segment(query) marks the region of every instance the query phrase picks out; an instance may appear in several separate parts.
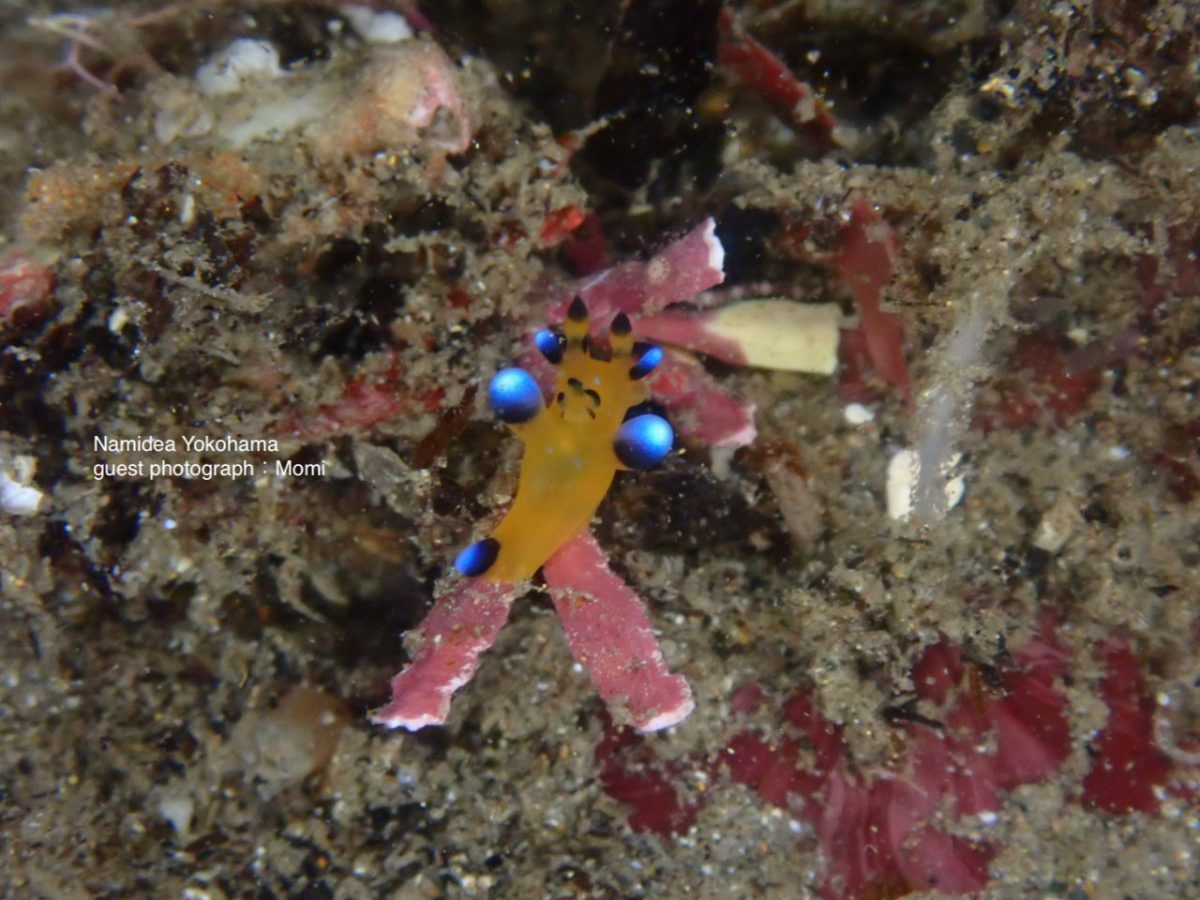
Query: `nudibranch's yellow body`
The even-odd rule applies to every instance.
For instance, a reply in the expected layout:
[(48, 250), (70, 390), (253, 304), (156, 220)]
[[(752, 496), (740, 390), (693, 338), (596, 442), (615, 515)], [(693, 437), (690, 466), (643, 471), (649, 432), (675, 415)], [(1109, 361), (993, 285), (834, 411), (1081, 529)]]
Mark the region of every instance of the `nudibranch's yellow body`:
[(517, 493), (507, 514), (491, 535), (501, 544), (496, 561), (483, 577), (488, 581), (515, 581), (531, 577), (560, 546), (587, 528), (619, 469), (625, 468), (612, 447), (627, 410), (647, 398), (646, 383), (628, 377), (634, 340), (630, 334), (611, 334), (612, 359), (595, 359), (588, 347), (588, 321), (568, 318), (562, 327), (566, 341), (552, 400), (530, 421), (510, 426), (524, 445)]
[(510, 509), (491, 536), (501, 545), (495, 562), (481, 577), (489, 581), (503, 582), (530, 578), (559, 547), (586, 528), (619, 470), (628, 468), (618, 458), (613, 444), (628, 409), (648, 399), (644, 382), (630, 376), (634, 342), (631, 332), (610, 331), (611, 358), (595, 358), (589, 346), (587, 317), (567, 319), (563, 327), (565, 342), (553, 397), (531, 421), (510, 426), (524, 444), (517, 494)]

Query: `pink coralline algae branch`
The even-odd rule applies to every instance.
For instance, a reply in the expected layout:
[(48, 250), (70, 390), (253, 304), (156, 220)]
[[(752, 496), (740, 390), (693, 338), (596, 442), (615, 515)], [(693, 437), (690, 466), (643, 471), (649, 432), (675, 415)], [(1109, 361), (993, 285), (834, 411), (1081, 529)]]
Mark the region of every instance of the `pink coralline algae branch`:
[(574, 658), (587, 668), (602, 698), (620, 719), (631, 722), (641, 731), (654, 731), (676, 724), (692, 712), (694, 702), (684, 677), (669, 672), (646, 612), (644, 603), (629, 586), (609, 568), (602, 550), (590, 533), (585, 532), (558, 551), (542, 569)]
[(391, 680), (392, 699), (386, 706), (372, 713), (372, 721), (390, 728), (400, 727), (415, 730), (431, 725), (444, 724), (448, 716), (452, 694), (471, 679), (479, 664), (479, 656), (493, 644), (517, 594), (517, 585), (460, 580), (441, 595), (421, 626), (422, 642), (412, 663)]
[[(655, 731), (678, 723), (689, 715), (695, 706), (686, 680), (668, 670), (641, 598), (609, 568), (601, 548), (587, 531), (564, 545), (542, 568), (574, 658), (587, 669), (598, 691), (618, 719), (641, 731)], [(371, 716), (377, 724), (414, 730), (447, 721), (452, 693), (472, 679), (482, 653), (493, 644), (520, 589), (516, 584), (461, 579), (440, 596), (421, 627), (423, 641), (411, 664), (391, 680), (392, 700)]]

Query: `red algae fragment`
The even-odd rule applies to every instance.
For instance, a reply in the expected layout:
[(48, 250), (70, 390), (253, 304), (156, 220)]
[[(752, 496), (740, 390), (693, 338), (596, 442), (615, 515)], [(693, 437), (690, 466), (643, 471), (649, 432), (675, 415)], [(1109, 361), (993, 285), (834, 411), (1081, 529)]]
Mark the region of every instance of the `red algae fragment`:
[(1101, 694), (1109, 709), (1108, 723), (1092, 745), (1093, 764), (1083, 783), (1083, 803), (1112, 813), (1157, 812), (1159, 805), (1157, 791), (1169, 778), (1170, 762), (1155, 743), (1153, 734), (1154, 700), (1149, 693), (1140, 667), (1127, 640), (1113, 639), (1103, 643), (1098, 650), (1108, 670), (1101, 685)]
[(839, 769), (830, 774), (825, 810), (817, 826), (819, 839), (830, 860), (830, 869), (820, 892), (826, 897), (899, 897), (916, 890), (936, 890), (950, 895), (976, 892), (987, 884), (987, 865), (994, 853), (990, 848), (926, 827), (918, 827), (918, 823), (927, 820), (936, 810), (936, 796), (925, 793), (903, 780), (875, 780), (865, 783), (850, 777)]
[(757, 40), (737, 27), (729, 10), (723, 8), (718, 19), (719, 36), (718, 62), (734, 72), (748, 89), (760, 95), (783, 121), (793, 128), (803, 131), (821, 153), (827, 152), (837, 146), (833, 131), (838, 123), (827, 105), (814, 91), (811, 86), (799, 80), (782, 60)]
[(663, 836), (684, 833), (694, 822), (701, 806), (699, 801), (684, 803), (673, 782), (684, 772), (683, 762), (662, 763), (645, 740), (630, 729), (608, 727), (596, 748), (594, 758), (600, 770), (600, 782), (608, 796), (633, 808), (627, 823), (634, 832), (649, 832)]
[(752, 444), (758, 432), (754, 422), (754, 405), (737, 399), (722, 390), (700, 365), (693, 360), (670, 353), (649, 380), (649, 384), (656, 397), (666, 408), (674, 425), (680, 434), (712, 446), (739, 447)]
[(842, 332), (838, 348), (837, 381), (836, 390), (838, 399), (845, 403), (856, 403), (867, 404), (879, 401), (881, 392), (878, 380), (872, 378), (873, 367), (865, 336), (860, 328)]
[(1023, 784), (1044, 781), (1057, 772), (1069, 752), (1070, 736), (1066, 715), (1066, 699), (1053, 686), (1054, 679), (1065, 672), (1063, 659), (1048, 661), (1045, 667), (1032, 666), (1029, 670), (1007, 671), (1000, 677), (1006, 696), (989, 701), (988, 711), (995, 725), (997, 735), (996, 778), (999, 788), (1011, 789)]
[(943, 796), (952, 789), (949, 775), (956, 765), (945, 742), (930, 728), (913, 726), (906, 756), (894, 770), (868, 775), (852, 772), (847, 763), (841, 729), (821, 716), (806, 691), (792, 695), (783, 708), (783, 720), (802, 734), (803, 740), (786, 736), (770, 741), (755, 732), (743, 732), (730, 741), (722, 760), (732, 780), (753, 787), (766, 802), (781, 807), (813, 826), (830, 865), (822, 884), (822, 895), (836, 897), (901, 896), (913, 890), (935, 888), (946, 893), (966, 893), (980, 889), (987, 883), (987, 866), (995, 849), (946, 834), (925, 824), (934, 816)]
[(998, 399), (981, 407), (977, 414), (977, 424), (986, 432), (997, 428), (1020, 429), (1042, 424), (1062, 428), (1075, 418), (1101, 383), (1100, 373), (1089, 355), (1066, 349), (1062, 339), (1045, 332), (1040, 332), (1022, 340), (1016, 353), (1015, 368), (1017, 374), (1003, 377), (996, 384)]
[(562, 256), (578, 276), (586, 276), (598, 272), (610, 264), (611, 254), (599, 216), (594, 212), (588, 212), (580, 224), (566, 236), (561, 246)]
[(583, 224), (587, 216), (579, 206), (573, 204), (552, 211), (546, 215), (538, 234), (538, 239), (541, 244), (547, 246), (553, 246), (559, 244)]
[(454, 406), (442, 411), (434, 428), (421, 439), (413, 450), (411, 462), (415, 469), (426, 469), (444, 453), (447, 444), (467, 427), (474, 409), (474, 401), (477, 391), (476, 386), (472, 385), (465, 390), (462, 401)]
[[(985, 690), (977, 668), (963, 660), (961, 649), (944, 639), (927, 650), (914, 668), (913, 677), (918, 694), (943, 709), (945, 731), (937, 733), (941, 748), (935, 752), (946, 756), (947, 789), (954, 795), (958, 814), (973, 814), (998, 809), (998, 792), (1047, 779), (1055, 773), (1069, 754), (1070, 738), (1066, 717), (1066, 699), (1053, 685), (1065, 671), (1065, 655), (1049, 631), (1018, 652), (1012, 665), (991, 671), (989, 678), (1003, 691), (998, 697)], [(924, 778), (931, 778), (931, 747), (926, 743), (921, 752)], [(934, 733), (923, 726), (908, 726), (924, 742)], [(994, 731), (995, 753), (979, 749)], [(954, 757), (964, 764), (955, 767)]]
[(10, 251), (0, 259), (0, 325), (19, 324), (40, 318), (47, 310), (54, 287), (54, 277), (50, 269), (20, 251)]
[(1163, 478), (1169, 491), (1180, 503), (1190, 503), (1200, 491), (1200, 419), (1196, 419), (1181, 427), (1167, 428), (1163, 448), (1153, 455), (1154, 470)]
[(413, 393), (414, 384), (405, 380), (399, 359), (394, 359), (391, 365), (381, 371), (357, 376), (346, 383), (341, 396), (336, 402), (321, 406), (307, 417), (289, 416), (280, 423), (280, 431), (309, 441), (319, 440), (364, 430), (402, 413), (415, 411), (433, 413), (441, 409), (444, 392), (441, 388), (433, 387)]
[(1138, 262), (1138, 275), (1143, 288), (1143, 305), (1153, 310), (1168, 296), (1193, 296), (1200, 293), (1200, 226), (1194, 221), (1171, 228), (1168, 234), (1168, 249), (1164, 258), (1168, 277), (1163, 277), (1162, 263), (1158, 258), (1148, 255), (1141, 257)]
[[(1044, 632), (991, 675), (1000, 695), (987, 694), (960, 647), (944, 639), (927, 650), (912, 671), (919, 696), (941, 709), (942, 722), (915, 716), (903, 726), (905, 747), (897, 764), (886, 771), (856, 772), (843, 742), (843, 728), (822, 717), (808, 691), (797, 692), (782, 706), (780, 734), (746, 730), (736, 733), (718, 753), (694, 764), (754, 790), (765, 803), (784, 809), (813, 828), (829, 863), (820, 890), (827, 897), (897, 897), (921, 889), (959, 895), (979, 891), (988, 884), (988, 866), (1000, 847), (947, 833), (936, 826), (942, 817), (987, 816), (1000, 808), (1000, 792), (1049, 778), (1060, 768), (1070, 749), (1065, 698), (1054, 686), (1065, 669), (1066, 657), (1048, 624)], [(619, 759), (610, 749), (619, 739), (609, 732), (596, 753), (606, 766), (605, 786), (611, 795), (633, 807), (629, 823), (662, 834), (679, 833), (691, 820), (668, 774), (686, 769), (678, 760), (667, 765), (640, 749), (636, 769), (611, 770)], [(763, 703), (762, 689), (753, 683), (737, 690), (730, 702), (737, 715), (753, 713)]]
[(753, 714), (765, 700), (765, 694), (763, 690), (758, 684), (750, 682), (737, 689), (730, 699), (730, 711), (736, 716), (748, 716)]
[(865, 199), (859, 198), (852, 203), (849, 222), (842, 231), (842, 248), (834, 259), (841, 278), (856, 300), (860, 318), (860, 326), (867, 352), (874, 367), (886, 381), (901, 390), (910, 409), (915, 408), (910, 378), (904, 355), (904, 324), (900, 314), (882, 310), (882, 292), (891, 280), (896, 249), (896, 239), (890, 227)]
[(802, 745), (794, 739), (786, 738), (776, 742), (768, 742), (762, 735), (744, 731), (731, 739), (725, 749), (724, 760), (730, 781), (752, 788), (765, 801), (775, 806), (792, 810), (794, 814), (814, 814), (816, 809), (809, 809), (810, 798), (820, 787), (820, 777), (798, 768), (798, 760)]

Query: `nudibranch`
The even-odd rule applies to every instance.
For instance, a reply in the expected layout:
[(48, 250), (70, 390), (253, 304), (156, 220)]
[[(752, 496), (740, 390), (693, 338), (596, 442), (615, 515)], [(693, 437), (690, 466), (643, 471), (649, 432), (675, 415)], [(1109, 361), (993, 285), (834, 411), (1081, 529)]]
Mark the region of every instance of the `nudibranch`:
[(610, 321), (608, 349), (596, 345), (589, 334), (589, 313), (582, 298), (575, 297), (560, 332), (544, 328), (534, 339), (540, 354), (558, 369), (553, 396), (546, 402), (533, 375), (521, 368), (507, 368), (494, 375), (487, 394), (495, 416), (510, 426), (524, 445), (518, 488), (512, 506), (491, 535), (465, 548), (455, 560), (456, 569), (464, 576), (501, 584), (530, 578), (564, 544), (586, 529), (619, 470), (651, 468), (671, 451), (675, 433), (664, 417), (641, 410), (649, 395), (643, 379), (663, 360), (660, 347), (635, 342), (629, 317), (620, 312)]
[[(722, 282), (723, 252), (710, 219), (645, 263), (622, 263), (579, 287), (584, 299), (553, 305), (551, 318), (564, 317), (561, 331), (538, 331), (533, 345), (556, 370), (555, 386), (544, 395), (533, 375), (520, 369), (504, 369), (492, 379), (488, 396), (495, 414), (524, 442), (519, 484), (511, 507), (492, 535), (465, 548), (456, 559), (456, 573), (438, 582), (433, 605), (410, 643), (412, 659), (391, 680), (391, 700), (370, 715), (374, 723), (413, 730), (447, 723), (453, 694), (471, 680), (485, 651), (493, 646), (528, 578), (540, 570), (573, 658), (586, 670), (615, 722), (649, 733), (679, 724), (696, 706), (686, 678), (671, 671), (642, 598), (609, 565), (605, 553), (587, 527), (618, 471), (651, 467), (669, 454), (675, 436), (667, 420), (647, 412), (650, 373), (660, 395), (682, 412), (681, 429), (694, 425), (700, 410), (715, 411), (724, 434), (747, 441), (754, 435), (750, 406), (737, 406), (733, 416), (716, 391), (697, 386), (696, 366), (682, 367), (657, 347), (635, 342), (627, 314), (636, 314), (642, 336), (653, 313)], [(596, 328), (595, 343), (588, 325), (607, 325), (607, 342)], [(711, 441), (711, 429), (699, 437)]]

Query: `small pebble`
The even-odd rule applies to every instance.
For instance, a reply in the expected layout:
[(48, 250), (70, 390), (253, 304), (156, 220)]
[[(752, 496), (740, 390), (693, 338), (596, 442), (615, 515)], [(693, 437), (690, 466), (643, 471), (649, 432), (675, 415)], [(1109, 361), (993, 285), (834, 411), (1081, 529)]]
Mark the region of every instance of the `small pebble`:
[(867, 407), (859, 403), (850, 403), (844, 409), (843, 414), (846, 422), (851, 425), (857, 426), (865, 424), (874, 420), (875, 416), (874, 412)]

